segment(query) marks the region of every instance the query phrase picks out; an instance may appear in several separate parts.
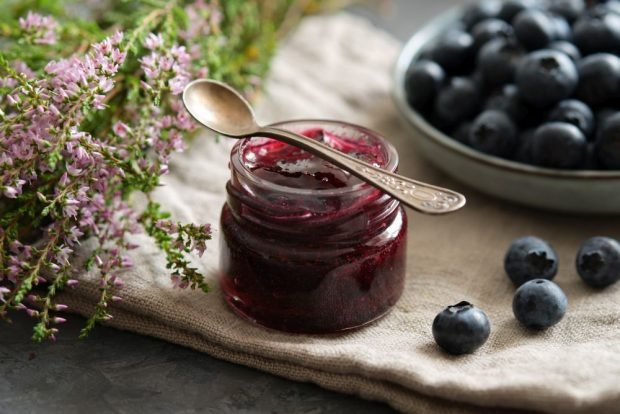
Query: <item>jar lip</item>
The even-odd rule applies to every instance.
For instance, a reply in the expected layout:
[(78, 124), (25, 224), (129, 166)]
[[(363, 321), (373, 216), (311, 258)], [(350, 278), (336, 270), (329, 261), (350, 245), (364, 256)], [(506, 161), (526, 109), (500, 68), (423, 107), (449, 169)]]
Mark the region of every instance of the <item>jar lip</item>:
[[(243, 153), (241, 147), (248, 142), (250, 138), (246, 138), (236, 143), (233, 148), (231, 154), (231, 162), (237, 171), (241, 173), (244, 177), (261, 186), (283, 193), (302, 195), (316, 195), (335, 196), (363, 191), (369, 189), (375, 189), (371, 185), (361, 182), (350, 187), (345, 187), (330, 189), (305, 189), (295, 188), (277, 184), (257, 176), (248, 168), (241, 158)], [(384, 169), (391, 172), (395, 172), (399, 162), (399, 157), (396, 148), (380, 134), (375, 131), (359, 125), (342, 121), (326, 119), (295, 119), (293, 120), (283, 121), (270, 124), (268, 126), (278, 127), (283, 126), (291, 126), (297, 124), (317, 124), (313, 126), (327, 125), (340, 126), (351, 128), (378, 139), (385, 150), (387, 155), (387, 162)]]

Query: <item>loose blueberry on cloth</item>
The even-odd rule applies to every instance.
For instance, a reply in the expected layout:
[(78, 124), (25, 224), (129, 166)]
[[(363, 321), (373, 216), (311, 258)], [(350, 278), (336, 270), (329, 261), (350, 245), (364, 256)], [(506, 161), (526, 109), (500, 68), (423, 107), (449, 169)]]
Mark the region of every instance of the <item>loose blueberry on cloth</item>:
[(583, 244), (577, 254), (576, 263), (577, 270), (581, 278), (589, 285), (596, 288), (604, 288), (613, 284), (620, 280), (620, 243), (610, 238), (597, 236), (587, 240)]
[[(596, 219), (570, 217), (519, 208), (485, 197), (451, 181), (420, 158), (400, 120), (390, 96), (392, 66), (402, 45), (360, 18), (343, 14), (309, 19), (286, 42), (275, 61), (257, 116), (265, 122), (294, 118), (327, 117), (359, 123), (381, 132), (399, 148), (401, 173), (466, 192), (469, 206), (459, 213), (439, 219), (411, 213), (408, 246), (409, 271), (403, 296), (389, 315), (365, 329), (335, 336), (288, 335), (256, 327), (234, 315), (225, 305), (216, 281), (218, 245), (212, 242), (196, 266), (207, 274), (214, 290), (208, 295), (171, 289), (164, 259), (145, 237), (134, 240), (142, 246), (132, 252), (135, 265), (122, 291), (125, 301), (113, 305), (109, 325), (165, 339), (231, 361), (291, 379), (312, 382), (337, 391), (386, 402), (402, 412), (421, 414), (440, 413), (497, 413), (536, 410), (549, 413), (614, 413), (620, 405), (620, 315), (618, 311), (619, 283), (595, 293), (580, 280), (574, 269), (575, 254), (582, 241), (599, 233), (620, 239), (620, 218)], [(572, 306), (560, 324), (537, 335), (526, 335), (510, 310), (515, 287), (504, 275), (501, 259), (512, 239), (520, 234), (535, 234), (554, 243), (562, 271), (557, 277)], [(179, 220), (217, 222), (225, 196), (224, 185), (229, 176), (227, 165), (230, 141), (203, 135), (181, 156), (173, 160), (170, 176), (154, 196)], [(464, 297), (486, 311), (494, 326), (488, 341), (473, 354), (452, 358), (436, 346), (428, 324), (447, 303), (457, 303)], [(62, 298), (74, 311), (89, 314), (99, 292), (93, 275), (83, 274), (79, 285)], [(206, 378), (205, 389), (213, 384)]]
[(516, 286), (520, 286), (528, 281), (541, 278), (550, 280), (554, 278), (558, 269), (558, 261), (556, 252), (551, 245), (544, 240), (534, 236), (525, 236), (514, 240), (510, 245), (504, 259), (504, 268), (508, 276)]
[(513, 302), (513, 312), (520, 323), (529, 328), (540, 329), (547, 328), (556, 324), (564, 317), (568, 306), (568, 302), (564, 293), (558, 285), (546, 279), (535, 279), (527, 282), (517, 289)]
[(458, 355), (472, 353), (484, 344), (487, 340), (490, 334), (491, 328), (490, 322), (486, 314), (480, 309), (468, 302), (462, 301), (455, 305), (449, 306), (437, 315), (433, 321), (432, 330), (433, 335), (437, 344), (447, 352), (451, 354)]

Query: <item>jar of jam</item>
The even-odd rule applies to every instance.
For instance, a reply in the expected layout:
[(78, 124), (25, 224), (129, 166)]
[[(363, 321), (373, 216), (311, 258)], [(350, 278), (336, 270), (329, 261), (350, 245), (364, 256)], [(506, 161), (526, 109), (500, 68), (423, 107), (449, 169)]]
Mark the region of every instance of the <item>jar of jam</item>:
[[(220, 283), (226, 300), (237, 313), (263, 326), (288, 332), (307, 333), (332, 333), (362, 326), (386, 314), (398, 300), (403, 290), (405, 275), (407, 218), (403, 207), (395, 200), (332, 164), (295, 147), (268, 138), (253, 138), (239, 141), (232, 150), (230, 162), (231, 178), (227, 185), (228, 198), (221, 214), (221, 266)], [(294, 121), (276, 125), (321, 141), (343, 152), (394, 172), (398, 164), (398, 156), (394, 147), (376, 133), (355, 125), (330, 121)]]

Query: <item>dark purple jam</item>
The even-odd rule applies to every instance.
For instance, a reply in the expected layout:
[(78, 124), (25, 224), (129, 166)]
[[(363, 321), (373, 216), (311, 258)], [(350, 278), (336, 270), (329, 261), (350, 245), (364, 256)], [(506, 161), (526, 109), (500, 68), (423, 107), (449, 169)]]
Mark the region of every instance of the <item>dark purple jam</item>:
[[(279, 142), (265, 139), (253, 139), (240, 142), (233, 150), (231, 158), (231, 179), (227, 186), (228, 198), (221, 215), (221, 285), (227, 301), (236, 312), (264, 326), (289, 332), (310, 333), (332, 333), (361, 326), (386, 314), (402, 294), (405, 273), (406, 237), (407, 218), (399, 203), (340, 169), (301, 150)], [(396, 169), (394, 149), (378, 137), (345, 124), (317, 121), (311, 124), (296, 123), (288, 124), (310, 137), (321, 140), (346, 153), (386, 168)]]
[[(262, 140), (264, 141), (246, 147), (242, 155), (246, 166), (256, 176), (276, 184), (293, 188), (319, 190), (354, 186), (362, 182), (358, 178), (326, 161), (296, 147), (275, 140)], [(342, 152), (377, 166), (385, 166), (385, 161), (380, 142), (361, 142), (334, 134), (321, 128), (314, 128), (302, 131), (304, 135), (324, 143)]]

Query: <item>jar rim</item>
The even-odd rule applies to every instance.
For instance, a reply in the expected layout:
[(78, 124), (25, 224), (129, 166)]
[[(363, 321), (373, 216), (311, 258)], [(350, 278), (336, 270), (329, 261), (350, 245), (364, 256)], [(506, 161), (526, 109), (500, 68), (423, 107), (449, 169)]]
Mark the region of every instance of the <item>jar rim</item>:
[[(243, 155), (242, 147), (248, 143), (251, 138), (247, 138), (241, 140), (235, 144), (231, 152), (231, 162), (236, 171), (240, 172), (245, 178), (264, 188), (271, 189), (281, 193), (303, 195), (313, 195), (334, 196), (348, 194), (375, 188), (365, 182), (361, 182), (352, 186), (330, 189), (303, 189), (276, 184), (270, 181), (253, 174), (242, 159)], [(386, 139), (380, 134), (375, 131), (359, 125), (343, 121), (324, 119), (294, 119), (275, 123), (268, 125), (274, 127), (291, 126), (298, 124), (317, 124), (313, 126), (327, 125), (351, 128), (370, 136), (380, 142), (387, 155), (386, 164), (383, 168), (387, 171), (391, 172), (395, 172), (399, 162), (399, 157), (396, 148)]]

